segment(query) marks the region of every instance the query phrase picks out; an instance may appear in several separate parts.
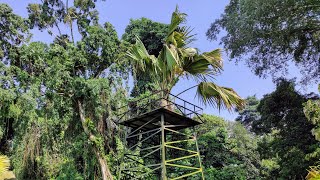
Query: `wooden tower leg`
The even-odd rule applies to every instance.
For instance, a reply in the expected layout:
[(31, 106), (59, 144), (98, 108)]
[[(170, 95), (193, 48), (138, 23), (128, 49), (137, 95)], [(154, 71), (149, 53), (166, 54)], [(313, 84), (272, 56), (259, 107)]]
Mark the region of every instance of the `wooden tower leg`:
[(195, 141), (196, 145), (197, 152), (198, 154), (198, 159), (200, 167), (202, 178), (202, 180), (204, 180), (204, 171), (202, 166), (201, 157), (198, 145), (197, 138), (194, 128), (193, 127)]
[(161, 162), (162, 169), (161, 178), (163, 180), (167, 180), (166, 171), (166, 156), (165, 139), (165, 129), (164, 118), (164, 114), (161, 114), (161, 159), (162, 157)]

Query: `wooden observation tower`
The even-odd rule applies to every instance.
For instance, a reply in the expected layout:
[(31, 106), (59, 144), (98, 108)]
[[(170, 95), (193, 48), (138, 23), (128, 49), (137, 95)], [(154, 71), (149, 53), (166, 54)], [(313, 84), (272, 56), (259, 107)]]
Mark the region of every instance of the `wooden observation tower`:
[(132, 102), (130, 102), (128, 106), (120, 108), (119, 124), (123, 125), (125, 128), (123, 157), (119, 166), (118, 173), (118, 179), (155, 179), (167, 180), (186, 179), (190, 178), (203, 180), (204, 178), (200, 155), (196, 137), (194, 131), (194, 127), (202, 123), (200, 116), (203, 109), (195, 105), (169, 93), (163, 91), (159, 91), (145, 98)]

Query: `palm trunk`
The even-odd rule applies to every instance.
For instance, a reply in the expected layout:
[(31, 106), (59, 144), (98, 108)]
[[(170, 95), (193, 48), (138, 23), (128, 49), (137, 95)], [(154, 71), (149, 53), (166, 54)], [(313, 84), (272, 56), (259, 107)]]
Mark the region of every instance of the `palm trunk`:
[[(108, 166), (106, 159), (103, 156), (99, 151), (99, 148), (94, 144), (93, 143), (94, 148), (93, 149), (97, 159), (98, 159), (100, 167), (100, 168), (102, 175), (102, 179), (105, 180), (113, 180), (113, 178)], [(96, 136), (91, 133), (88, 128), (86, 124), (84, 112), (82, 104), (80, 100), (77, 100), (77, 102), (79, 113), (80, 118), (83, 128), (85, 132), (89, 137), (89, 140), (94, 142), (96, 140)]]
[(160, 102), (160, 107), (162, 107), (171, 111), (174, 111), (174, 104), (172, 102), (168, 101), (168, 98), (163, 98), (165, 99), (161, 99)]

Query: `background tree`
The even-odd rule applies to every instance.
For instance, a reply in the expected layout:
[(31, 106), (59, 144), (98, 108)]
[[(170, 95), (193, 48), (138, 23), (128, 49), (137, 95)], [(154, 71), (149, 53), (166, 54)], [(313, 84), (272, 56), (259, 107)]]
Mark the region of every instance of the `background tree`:
[[(126, 27), (125, 32), (122, 36), (123, 40), (130, 43), (130, 44), (134, 44), (137, 36), (145, 46), (148, 53), (157, 56), (163, 47), (164, 42), (168, 32), (169, 25), (157, 22), (153, 22), (152, 20), (145, 18), (135, 20), (131, 19), (129, 25)], [(158, 89), (149, 74), (149, 73), (142, 71), (138, 71), (133, 73), (134, 81), (134, 87), (131, 93), (131, 96), (135, 97), (146, 92), (151, 90)]]
[(0, 103), (0, 119), (1, 117), (0, 126), (0, 153), (4, 153), (10, 149), (14, 135), (13, 126), (13, 118), (9, 114), (15, 99), (15, 86), (14, 77), (10, 76), (11, 72), (7, 71), (10, 64), (10, 54), (14, 54), (17, 53), (17, 49), (24, 43), (27, 42), (30, 36), (29, 31), (27, 24), (26, 25), (27, 20), (13, 13), (12, 9), (6, 4), (0, 3), (0, 16), (2, 17), (0, 21), (1, 26), (0, 49)]
[(320, 11), (319, 1), (295, 1), (287, 0), (281, 1), (273, 0), (269, 1), (259, 0), (231, 0), (221, 17), (213, 23), (207, 33), (207, 37), (212, 40), (215, 40), (222, 29), (226, 30), (227, 34), (222, 37), (222, 41), (230, 56), (238, 61), (245, 59), (247, 63), (254, 71), (258, 75), (262, 76), (271, 73), (274, 75), (279, 72), (286, 72), (290, 61), (300, 67), (304, 75), (303, 79), (305, 83), (311, 83), (312, 81), (319, 82), (320, 76), (320, 65), (319, 56), (320, 46), (319, 33), (320, 31), (319, 26), (320, 20), (318, 15)]
[(0, 3), (0, 13), (1, 17), (2, 17), (0, 21), (1, 25), (0, 50), (0, 58), (5, 64), (9, 63), (5, 60), (8, 58), (10, 51), (14, 51), (16, 47), (20, 45), (28, 40), (30, 34), (28, 33), (29, 31), (28, 27), (26, 23), (26, 19), (23, 18), (18, 15), (14, 14), (11, 8), (6, 4)]
[[(320, 141), (320, 102), (319, 97), (316, 97), (315, 100), (307, 100), (309, 101), (304, 104), (304, 111), (306, 116), (311, 123), (315, 125), (316, 126), (312, 129), (312, 133), (318, 141), (319, 139)], [(319, 90), (320, 93), (320, 84), (318, 88)]]
[[(1, 96), (0, 117), (5, 120), (5, 131), (10, 130), (10, 134), (14, 137), (11, 144), (13, 164), (18, 179), (49, 179), (53, 178), (76, 179), (92, 179), (98, 177), (105, 179), (112, 179), (111, 173), (114, 169), (109, 167), (108, 156), (112, 156), (115, 125), (112, 121), (115, 117), (113, 113), (114, 108), (124, 101), (125, 93), (123, 86), (123, 81), (128, 75), (123, 71), (125, 66), (118, 58), (122, 48), (121, 44), (114, 29), (108, 22), (103, 25), (98, 24), (98, 15), (95, 9), (95, 1), (78, 1), (68, 4), (68, 1), (45, 1), (39, 4), (28, 4), (29, 18), (27, 22), (10, 12), (6, 5), (0, 5), (6, 12), (1, 21), (7, 23), (5, 27), (9, 26), (18, 29), (9, 31), (2, 37), (9, 42), (2, 46), (5, 57), (0, 64)], [(36, 27), (47, 32), (53, 37), (54, 41), (48, 44), (37, 42), (32, 42), (21, 46), (11, 39), (17, 36), (22, 38), (23, 29), (18, 27), (28, 27), (32, 28)], [(60, 25), (69, 25), (70, 32), (61, 32)], [(8, 153), (8, 149), (4, 149), (5, 153)], [(6, 135), (1, 137), (8, 139)]]
[(318, 156), (312, 156), (318, 145), (311, 133), (311, 129), (315, 126), (308, 122), (303, 112), (303, 103), (307, 101), (306, 97), (300, 94), (295, 90), (293, 82), (279, 79), (276, 90), (270, 94), (265, 95), (257, 108), (258, 112), (261, 114), (261, 118), (253, 123), (252, 130), (259, 134), (271, 134), (273, 139), (263, 139), (259, 146), (260, 154), (263, 159), (278, 159), (278, 162), (276, 162), (279, 166), (277, 177), (287, 179), (299, 179), (307, 174), (305, 170), (316, 162)]
[(260, 118), (260, 114), (258, 113), (257, 108), (259, 104), (259, 100), (255, 97), (257, 96), (250, 96), (245, 99), (246, 103), (245, 108), (241, 110), (238, 111), (239, 115), (235, 120), (239, 122), (245, 126), (248, 130), (251, 130), (252, 126), (252, 122), (253, 123)]
[(237, 122), (228, 122), (217, 116), (203, 114), (201, 118), (205, 123), (196, 128), (200, 151), (203, 156), (203, 164), (205, 171), (206, 178), (211, 179), (259, 179), (260, 175), (259, 170), (259, 164), (260, 160), (257, 148), (257, 138), (251, 133), (246, 130), (243, 125)]

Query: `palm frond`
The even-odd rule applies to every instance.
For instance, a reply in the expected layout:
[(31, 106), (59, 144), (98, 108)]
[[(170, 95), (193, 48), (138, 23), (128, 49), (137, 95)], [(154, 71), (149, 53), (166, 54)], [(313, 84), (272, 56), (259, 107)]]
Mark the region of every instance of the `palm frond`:
[(172, 69), (175, 65), (179, 65), (180, 64), (179, 57), (179, 56), (174, 46), (170, 46), (170, 48), (168, 45), (164, 45), (165, 61), (168, 69), (171, 70), (172, 70)]
[(233, 89), (225, 87), (221, 87), (211, 82), (202, 82), (198, 85), (197, 94), (197, 95), (202, 102), (206, 105), (211, 105), (216, 107), (220, 110), (221, 108), (225, 108), (229, 110), (234, 109), (234, 108), (241, 109), (245, 106), (245, 102)]
[(206, 52), (196, 58), (198, 59), (202, 59), (202, 58), (208, 61), (208, 62), (212, 67), (214, 71), (219, 72), (223, 69), (222, 53), (221, 49), (216, 49), (210, 52)]
[(178, 7), (177, 7), (175, 11), (172, 14), (171, 18), (171, 22), (169, 26), (168, 37), (178, 28), (180, 24), (186, 21), (186, 18), (187, 14), (179, 12)]
[(166, 39), (166, 43), (168, 44), (172, 44), (178, 48), (182, 48), (185, 47), (193, 41), (195, 40), (194, 36), (196, 35), (192, 34), (191, 35), (192, 29), (189, 27), (180, 25), (184, 22), (185, 22), (186, 18), (187, 15), (178, 11), (178, 8), (176, 8), (175, 12), (173, 12), (171, 19), (171, 24), (170, 22), (168, 34)]
[(10, 165), (10, 161), (8, 157), (3, 155), (0, 155), (0, 175), (5, 172), (8, 171)]
[(193, 28), (191, 29), (192, 28), (185, 26), (181, 26), (183, 27), (179, 27), (178, 32), (179, 32), (183, 34), (184, 42), (185, 43), (184, 46), (185, 46), (191, 43), (196, 40), (195, 35), (197, 34), (192, 34)]
[(136, 35), (136, 42), (133, 46), (129, 48), (126, 54), (126, 56), (133, 60), (134, 64), (136, 68), (142, 71), (146, 71), (146, 69), (150, 70), (157, 71), (158, 67), (157, 66), (157, 60), (155, 56), (151, 55), (149, 55), (144, 45), (140, 39)]
[(315, 180), (320, 179), (320, 166), (310, 166), (310, 168), (309, 168), (307, 176), (306, 175), (305, 179), (310, 180)]
[(203, 59), (198, 59), (194, 61), (189, 60), (185, 60), (183, 67), (184, 70), (189, 73), (193, 75), (199, 74), (204, 72), (208, 71), (209, 67), (208, 66), (210, 65), (207, 60)]

